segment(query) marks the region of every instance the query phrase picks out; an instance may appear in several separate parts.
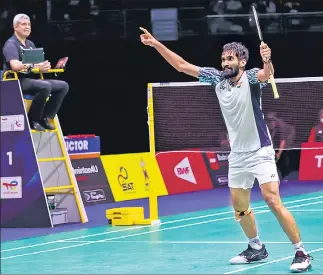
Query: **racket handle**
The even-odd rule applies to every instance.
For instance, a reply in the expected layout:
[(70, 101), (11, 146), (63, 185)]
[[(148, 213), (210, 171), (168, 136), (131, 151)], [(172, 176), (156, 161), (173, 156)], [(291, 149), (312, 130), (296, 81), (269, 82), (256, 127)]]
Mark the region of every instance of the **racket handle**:
[(274, 98), (277, 99), (279, 98), (279, 96), (276, 85), (274, 78), (274, 77), (271, 73), (270, 78), (270, 82), (273, 90)]

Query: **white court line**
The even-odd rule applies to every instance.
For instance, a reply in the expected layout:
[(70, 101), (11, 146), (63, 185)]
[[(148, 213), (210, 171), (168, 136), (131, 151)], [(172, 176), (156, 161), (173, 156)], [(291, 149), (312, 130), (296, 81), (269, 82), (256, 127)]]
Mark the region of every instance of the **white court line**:
[[(150, 227), (154, 227), (150, 225), (145, 225), (143, 226), (138, 226), (126, 228), (118, 230), (114, 230), (112, 231), (93, 234), (76, 237), (69, 238), (61, 240), (57, 240), (49, 242), (41, 243), (38, 244), (19, 247), (17, 247), (9, 249), (1, 250), (1, 252), (5, 252), (19, 250), (41, 246), (49, 245), (50, 244), (59, 243), (63, 241), (71, 240), (75, 240), (79, 239), (92, 237), (104, 235), (107, 235), (120, 232), (129, 231)], [(191, 220), (200, 219), (208, 217), (218, 216), (227, 214), (231, 214), (234, 212), (232, 211), (228, 211), (224, 212), (210, 214), (181, 219), (171, 221), (163, 222), (162, 221), (162, 225), (169, 224), (186, 221)], [(313, 197), (304, 199), (300, 199), (291, 201), (284, 202), (284, 205), (301, 202), (319, 199), (323, 197), (323, 196), (316, 196), (318, 197)], [(253, 206), (253, 210), (256, 209), (268, 208), (267, 204), (262, 206), (254, 207)]]
[[(252, 269), (266, 265), (272, 264), (275, 263), (289, 259), (290, 259), (294, 258), (294, 254), (293, 256), (290, 256), (278, 259), (272, 261), (259, 264), (254, 265), (244, 268), (239, 269), (224, 273), (224, 274), (228, 274), (239, 273), (237, 272), (241, 273), (243, 271), (247, 270)], [(307, 251), (309, 254), (321, 251), (323, 250), (323, 248), (318, 248), (320, 249), (310, 250), (312, 251)]]
[(150, 225), (146, 225), (144, 226), (138, 226), (126, 228), (123, 229), (110, 231), (101, 233), (86, 235), (77, 237), (69, 238), (61, 240), (57, 240), (43, 243), (39, 243), (34, 245), (31, 245), (19, 247), (9, 249), (1, 250), (1, 253), (4, 252), (19, 250), (23, 249), (30, 248), (47, 245), (51, 244), (58, 243), (65, 241), (74, 240), (78, 239), (91, 237), (103, 235), (107, 235), (120, 232), (130, 231), (147, 227), (151, 227)]
[(307, 209), (303, 210), (297, 209), (293, 210), (295, 209), (292, 209), (291, 212), (322, 212), (323, 214), (323, 209)]
[[(183, 225), (172, 227), (154, 230), (138, 233), (127, 235), (116, 237), (101, 240), (95, 241), (88, 241), (85, 243), (69, 246), (58, 248), (40, 251), (29, 253), (22, 254), (11, 256), (1, 258), (1, 260), (25, 256), (38, 254), (43, 253), (45, 253), (53, 251), (60, 250), (77, 247), (96, 243), (103, 243), (112, 240), (124, 239), (125, 238), (136, 236), (149, 234), (157, 232), (164, 231), (181, 228), (193, 226), (203, 224), (219, 221), (224, 220), (230, 220), (233, 218), (231, 217), (225, 217), (227, 218), (216, 219), (204, 221), (196, 223)], [(265, 210), (258, 212), (259, 213), (266, 213), (270, 211), (271, 210)], [(65, 241), (59, 241), (61, 243)]]
[[(192, 220), (209, 217), (217, 216), (227, 214), (231, 214), (234, 212), (232, 211), (225, 211), (227, 212), (216, 213), (205, 215), (194, 217), (187, 218), (179, 220), (170, 221), (166, 222), (162, 222), (163, 225), (172, 223), (185, 221)], [(309, 198), (292, 201), (283, 202), (285, 206), (286, 205), (291, 204), (297, 202), (302, 202), (316, 199), (323, 198), (323, 196), (319, 196), (317, 197)], [(268, 208), (268, 205), (262, 205), (264, 206), (252, 207), (253, 210), (256, 209)]]
[[(116, 243), (124, 243), (129, 244), (127, 243), (147, 244), (246, 244), (246, 241), (134, 241), (128, 240), (120, 241), (116, 240), (113, 240), (109, 241), (105, 241), (103, 242)], [(262, 243), (267, 244), (286, 244), (290, 245), (292, 243), (289, 241), (266, 241), (262, 240)], [(88, 243), (91, 241), (87, 241), (77, 240), (75, 241), (63, 241), (61, 242), (68, 243)], [(308, 242), (301, 242), (304, 244), (323, 244), (323, 241), (310, 241)]]
[[(1, 260), (26, 256), (39, 254), (44, 253), (71, 248), (92, 244), (106, 242), (106, 241), (122, 239), (135, 236), (151, 234), (152, 233), (171, 230), (174, 229), (189, 227), (218, 221), (233, 219), (235, 217), (225, 217), (227, 218), (216, 219), (204, 221), (196, 223), (182, 225), (173, 227), (165, 228), (138, 233), (111, 238), (95, 241), (87, 241), (89, 242), (74, 245), (63, 247), (51, 249), (27, 253), (15, 255), (1, 258)], [(304, 204), (296, 205), (289, 207), (289, 209), (296, 208), (304, 206), (323, 203), (323, 201), (318, 201), (320, 202), (315, 202)], [(253, 214), (258, 214), (271, 212), (271, 210), (263, 210), (255, 213)], [(62, 239), (61, 241), (57, 241), (59, 242), (62, 243)]]

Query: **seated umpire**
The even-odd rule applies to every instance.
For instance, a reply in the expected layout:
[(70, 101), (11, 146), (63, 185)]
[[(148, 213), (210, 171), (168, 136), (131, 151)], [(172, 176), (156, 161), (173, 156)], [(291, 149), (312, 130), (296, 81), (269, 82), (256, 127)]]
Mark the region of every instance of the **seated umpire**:
[[(38, 74), (34, 74), (18, 73), (20, 83), (23, 94), (29, 94), (33, 95), (33, 101), (28, 114), (28, 118), (32, 129), (43, 131), (46, 129), (51, 130), (55, 129), (50, 121), (55, 117), (61, 105), (64, 98), (68, 92), (70, 86), (64, 81), (51, 79), (41, 80)], [(31, 32), (31, 25), (30, 18), (24, 14), (19, 14), (14, 17), (13, 23), (14, 33), (12, 37), (7, 40), (3, 48), (4, 62), (4, 71), (9, 70), (20, 71), (31, 68), (32, 64), (24, 64), (21, 62), (22, 58), (22, 50), (25, 48), (36, 48), (33, 42), (27, 39)], [(39, 68), (41, 72), (47, 72), (51, 67), (50, 62), (46, 61), (45, 62), (32, 65), (36, 68)], [(47, 98), (51, 94), (50, 99), (46, 102)]]

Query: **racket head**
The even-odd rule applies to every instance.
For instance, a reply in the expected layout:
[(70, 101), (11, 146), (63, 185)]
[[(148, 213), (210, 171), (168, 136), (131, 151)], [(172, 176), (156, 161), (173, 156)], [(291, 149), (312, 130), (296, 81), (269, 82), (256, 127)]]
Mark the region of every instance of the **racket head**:
[(262, 31), (261, 30), (258, 16), (257, 11), (254, 5), (252, 7), (254, 18), (256, 25), (258, 34), (260, 41), (263, 41)]

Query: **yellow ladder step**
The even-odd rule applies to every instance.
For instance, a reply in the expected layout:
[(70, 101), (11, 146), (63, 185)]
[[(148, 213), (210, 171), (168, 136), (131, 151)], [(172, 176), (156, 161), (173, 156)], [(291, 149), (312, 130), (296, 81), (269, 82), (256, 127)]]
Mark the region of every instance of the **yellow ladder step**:
[[(44, 132), (45, 131), (32, 130), (30, 131), (33, 133), (40, 133)], [(47, 132), (57, 132), (57, 129), (53, 130), (45, 130), (46, 133)]]
[(69, 193), (73, 194), (74, 193), (73, 186), (74, 185), (64, 185), (66, 186), (62, 186), (50, 187), (44, 188), (47, 195), (49, 193), (53, 194), (53, 193), (57, 194), (64, 193), (64, 194)]
[(65, 160), (65, 157), (58, 157), (56, 158), (40, 158), (39, 157), (38, 162), (45, 162), (56, 161), (60, 161)]

